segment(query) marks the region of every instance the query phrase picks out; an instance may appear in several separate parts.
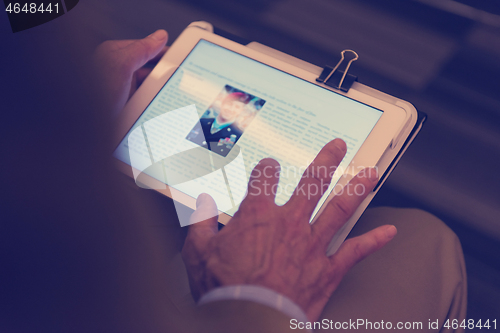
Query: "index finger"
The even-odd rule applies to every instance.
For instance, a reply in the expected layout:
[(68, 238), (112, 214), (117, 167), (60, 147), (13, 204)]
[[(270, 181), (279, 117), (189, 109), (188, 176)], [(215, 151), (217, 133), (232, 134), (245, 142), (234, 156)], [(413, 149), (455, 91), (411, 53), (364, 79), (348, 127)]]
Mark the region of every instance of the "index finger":
[(345, 142), (338, 138), (325, 145), (313, 161), (304, 172), (300, 181), (292, 196), (286, 205), (297, 212), (299, 216), (309, 219), (318, 202), (328, 188), (330, 184), (333, 174), (344, 157), (347, 149)]

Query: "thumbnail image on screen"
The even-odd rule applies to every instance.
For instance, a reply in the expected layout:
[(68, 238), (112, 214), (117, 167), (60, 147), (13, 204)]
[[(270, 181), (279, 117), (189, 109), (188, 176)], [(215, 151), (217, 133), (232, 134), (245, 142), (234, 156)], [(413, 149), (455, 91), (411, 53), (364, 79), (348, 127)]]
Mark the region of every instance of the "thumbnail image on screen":
[(225, 85), (221, 92), (220, 92), (189, 133), (185, 138), (220, 155), (225, 157), (231, 150), (255, 117), (266, 101), (229, 85)]

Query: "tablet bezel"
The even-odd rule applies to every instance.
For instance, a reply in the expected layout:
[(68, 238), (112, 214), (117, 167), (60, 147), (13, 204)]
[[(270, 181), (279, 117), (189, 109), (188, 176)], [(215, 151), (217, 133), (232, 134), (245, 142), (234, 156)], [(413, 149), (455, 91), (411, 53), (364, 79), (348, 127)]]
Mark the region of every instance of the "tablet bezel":
[[(320, 83), (316, 82), (317, 74), (300, 67), (249, 47), (235, 42), (195, 26), (190, 26), (184, 30), (136, 92), (131, 98), (118, 118), (118, 126), (113, 147), (117, 147), (150, 103), (197, 44), (202, 39), (220, 46), (279, 70), (316, 85), (383, 111), (382, 115), (369, 135), (352, 160), (345, 174), (339, 181), (335, 191), (333, 191), (325, 202), (329, 201), (355, 174), (354, 170), (359, 170), (363, 167), (374, 167), (382, 157), (385, 151), (393, 146), (404, 137), (405, 130), (410, 125), (415, 110), (374, 96), (363, 91), (357, 90), (355, 85), (347, 92), (340, 91)], [(196, 199), (149, 176), (143, 174), (140, 182), (147, 183), (152, 188), (161, 193), (192, 209), (196, 209)], [(131, 166), (117, 159), (119, 169), (126, 174), (133, 178), (133, 172)], [(231, 216), (219, 210), (219, 222), (225, 224), (230, 220)], [(315, 216), (320, 215), (325, 204)], [(379, 170), (380, 175), (384, 170)]]

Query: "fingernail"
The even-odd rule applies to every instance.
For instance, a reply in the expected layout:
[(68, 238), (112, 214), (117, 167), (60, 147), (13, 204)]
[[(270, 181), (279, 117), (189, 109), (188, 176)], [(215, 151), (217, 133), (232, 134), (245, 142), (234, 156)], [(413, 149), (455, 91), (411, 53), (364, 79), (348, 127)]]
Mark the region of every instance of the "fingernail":
[(161, 29), (160, 29), (148, 36), (149, 37), (155, 40), (159, 41), (164, 40), (167, 36), (167, 32), (165, 30)]
[(335, 146), (341, 150), (342, 152), (346, 152), (347, 151), (347, 147), (345, 142), (341, 139), (338, 138), (334, 140), (334, 142)]
[(386, 231), (386, 235), (388, 239), (392, 239), (397, 233), (397, 230), (395, 226), (391, 225), (392, 226), (387, 227)]

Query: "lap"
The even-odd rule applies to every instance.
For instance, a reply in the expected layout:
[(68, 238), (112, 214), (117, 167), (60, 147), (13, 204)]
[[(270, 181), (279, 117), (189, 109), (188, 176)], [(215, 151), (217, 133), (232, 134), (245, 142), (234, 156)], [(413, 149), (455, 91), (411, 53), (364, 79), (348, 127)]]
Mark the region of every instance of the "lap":
[(337, 322), (354, 321), (361, 319), (371, 322), (391, 322), (394, 326), (398, 322), (421, 322), (424, 332), (429, 326), (429, 320), (434, 323), (437, 319), (440, 327), (447, 318), (460, 320), (465, 318), (466, 304), (466, 277), (464, 261), (460, 243), (456, 235), (442, 222), (432, 215), (423, 211), (414, 209), (374, 208), (366, 211), (356, 225), (350, 236), (360, 235), (380, 225), (393, 224), (398, 228), (398, 235), (384, 248), (356, 265), (345, 277), (325, 308), (322, 317)]

